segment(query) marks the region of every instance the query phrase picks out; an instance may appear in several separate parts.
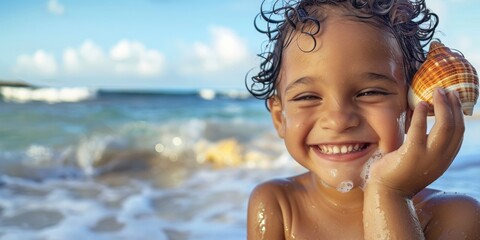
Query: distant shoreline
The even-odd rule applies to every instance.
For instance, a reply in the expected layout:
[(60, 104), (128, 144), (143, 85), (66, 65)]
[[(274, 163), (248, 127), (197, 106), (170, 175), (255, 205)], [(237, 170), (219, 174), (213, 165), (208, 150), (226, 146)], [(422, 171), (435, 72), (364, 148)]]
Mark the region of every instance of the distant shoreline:
[(31, 88), (35, 86), (22, 81), (12, 81), (0, 80), (0, 87), (27, 87)]

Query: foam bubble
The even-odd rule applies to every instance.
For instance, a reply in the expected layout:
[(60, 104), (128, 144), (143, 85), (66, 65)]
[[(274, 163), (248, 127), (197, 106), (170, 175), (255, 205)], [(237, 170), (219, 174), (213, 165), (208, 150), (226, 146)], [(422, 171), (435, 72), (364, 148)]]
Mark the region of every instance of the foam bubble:
[(344, 193), (349, 192), (353, 187), (354, 186), (352, 181), (342, 181), (337, 188), (338, 191)]
[(377, 150), (370, 158), (365, 164), (363, 168), (361, 173), (361, 177), (363, 180), (362, 185), (359, 187), (363, 189), (365, 186), (368, 180), (370, 173), (370, 169), (372, 164), (380, 159), (384, 156), (383, 152), (379, 150)]

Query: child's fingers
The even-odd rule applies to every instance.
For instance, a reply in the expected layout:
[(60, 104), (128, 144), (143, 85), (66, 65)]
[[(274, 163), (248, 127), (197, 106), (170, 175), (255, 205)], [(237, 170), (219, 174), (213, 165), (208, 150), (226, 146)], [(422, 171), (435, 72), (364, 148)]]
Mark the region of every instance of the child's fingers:
[(426, 143), (427, 135), (426, 137), (427, 120), (427, 116), (429, 105), (425, 102), (420, 102), (415, 108), (412, 117), (409, 129), (407, 135), (407, 140), (406, 140), (408, 144), (412, 144), (424, 146)]
[[(465, 126), (463, 112), (459, 97), (457, 92), (453, 91), (448, 94), (449, 99), (452, 105), (452, 112), (455, 124), (455, 127), (454, 132), (452, 136), (452, 140), (450, 145), (449, 146), (450, 149), (454, 155), (455, 156), (458, 152), (459, 149), (462, 142), (465, 129)], [(456, 143), (458, 144), (453, 144)]]
[(449, 93), (442, 97), (438, 92), (436, 102), (434, 102), (436, 121), (432, 129), (428, 142), (429, 151), (436, 151), (441, 154), (437, 159), (435, 170), (440, 176), (448, 168), (458, 152), (460, 148), (463, 137), (464, 127), (463, 113), (459, 99), (454, 93)]
[(455, 118), (452, 111), (452, 105), (451, 101), (443, 89), (437, 88), (435, 91), (433, 98), (433, 102), (435, 115), (435, 122), (430, 132), (428, 139), (427, 147), (432, 151), (437, 152), (444, 152), (448, 149), (452, 142), (452, 138), (454, 134), (456, 125)]

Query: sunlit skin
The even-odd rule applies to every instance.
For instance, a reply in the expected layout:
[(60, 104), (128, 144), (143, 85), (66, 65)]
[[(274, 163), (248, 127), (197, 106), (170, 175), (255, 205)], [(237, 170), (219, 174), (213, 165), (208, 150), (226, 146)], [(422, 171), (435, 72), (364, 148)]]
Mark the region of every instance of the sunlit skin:
[[(444, 173), (456, 155), (461, 145), (465, 125), (457, 95), (437, 89), (434, 95), (435, 124), (427, 136), (426, 129), (427, 104), (419, 104), (413, 112), (409, 110), (406, 97), (408, 86), (405, 80), (401, 50), (390, 32), (332, 11), (322, 24), (322, 31), (316, 36), (317, 46), (312, 52), (301, 51), (308, 48), (309, 37), (296, 33), (294, 41), (284, 50), (277, 95), (268, 100), (273, 123), (292, 158), (308, 170), (305, 174), (285, 179), (273, 180), (259, 185), (251, 195), (248, 214), (248, 239), (438, 239), (443, 236), (452, 239), (480, 239), (480, 212), (478, 203), (472, 198), (462, 195), (451, 195), (425, 188)], [(372, 155), (380, 151), (385, 154), (381, 159), (372, 163), (366, 183), (361, 176), (364, 167)], [(348, 181), (354, 185), (347, 193), (337, 190), (341, 183)]]

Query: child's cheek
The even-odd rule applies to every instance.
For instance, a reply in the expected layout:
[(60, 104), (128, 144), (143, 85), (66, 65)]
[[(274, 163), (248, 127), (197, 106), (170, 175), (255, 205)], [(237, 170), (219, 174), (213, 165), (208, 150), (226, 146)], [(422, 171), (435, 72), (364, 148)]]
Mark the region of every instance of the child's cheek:
[(284, 110), (282, 113), (284, 123), (287, 130), (294, 130), (292, 131), (298, 130), (305, 126), (305, 124), (307, 120), (305, 115), (307, 115), (298, 110), (292, 111), (290, 111)]
[[(311, 108), (305, 109), (291, 107), (293, 108), (285, 108), (284, 113), (283, 111), (284, 123), (288, 135), (289, 132), (291, 136), (295, 137), (297, 141), (306, 141), (308, 136), (312, 133), (312, 129), (314, 128), (319, 117), (319, 112), (315, 108)], [(301, 143), (305, 145), (305, 142)], [(313, 135), (309, 137), (314, 137)]]
[(306, 153), (304, 147), (306, 143), (306, 139), (309, 134), (309, 126), (312, 126), (314, 121), (312, 114), (309, 114), (308, 111), (296, 110), (286, 108), (282, 114), (285, 131), (285, 136), (284, 140), (291, 155), (298, 160), (306, 158)]
[(379, 147), (382, 152), (390, 152), (395, 150), (399, 148), (403, 142), (405, 134), (406, 115), (407, 115), (406, 111), (398, 112), (386, 111), (383, 116), (383, 118), (378, 120), (377, 125), (378, 127), (377, 132), (380, 137), (381, 141)]

